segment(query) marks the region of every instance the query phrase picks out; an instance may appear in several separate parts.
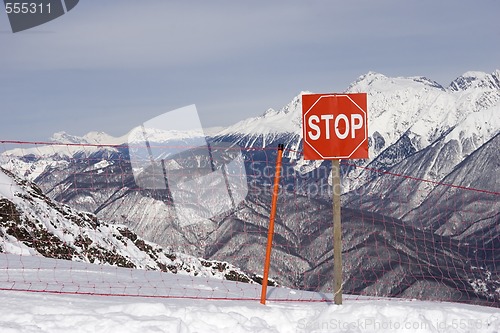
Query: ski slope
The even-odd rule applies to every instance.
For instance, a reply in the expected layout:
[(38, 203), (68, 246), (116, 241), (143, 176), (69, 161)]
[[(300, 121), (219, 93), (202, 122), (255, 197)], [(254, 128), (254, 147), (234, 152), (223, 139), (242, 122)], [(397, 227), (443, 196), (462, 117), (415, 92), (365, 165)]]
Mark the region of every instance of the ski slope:
[[(153, 271), (136, 270), (50, 259), (40, 257), (0, 254), (0, 333), (69, 332), (144, 333), (151, 332), (188, 333), (235, 332), (276, 333), (339, 332), (500, 332), (500, 311), (494, 308), (448, 303), (400, 300), (394, 299), (368, 299), (357, 296), (344, 296), (344, 305), (340, 306), (324, 301), (332, 296), (283, 288), (269, 288), (267, 305), (259, 304), (260, 285), (236, 283), (206, 277), (201, 278)], [(293, 300), (285, 302), (278, 299), (286, 297)], [(230, 300), (221, 300), (229, 295), (235, 296)], [(51, 292), (35, 292), (43, 289)]]

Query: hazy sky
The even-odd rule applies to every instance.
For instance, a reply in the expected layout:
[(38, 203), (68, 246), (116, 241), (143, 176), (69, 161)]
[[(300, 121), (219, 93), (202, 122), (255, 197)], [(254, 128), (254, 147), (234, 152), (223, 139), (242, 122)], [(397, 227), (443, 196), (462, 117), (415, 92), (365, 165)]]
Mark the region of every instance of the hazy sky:
[(320, 93), (345, 91), (349, 84), (368, 71), (375, 71), (390, 76), (426, 76), (446, 86), (455, 78), (469, 70), (491, 72), (500, 67), (500, 0), (419, 0), (309, 1), (299, 0), (273, 1), (213, 0), (187, 1), (145, 0), (81, 0), (77, 7), (62, 17), (25, 32), (12, 34), (5, 11), (0, 13), (0, 140), (46, 140), (55, 132), (63, 130), (71, 134), (82, 135), (90, 131), (104, 131), (116, 136), (124, 135), (133, 127), (167, 111), (190, 104), (196, 104), (204, 126), (224, 126), (248, 117), (259, 115), (269, 108), (280, 109), (303, 89)]

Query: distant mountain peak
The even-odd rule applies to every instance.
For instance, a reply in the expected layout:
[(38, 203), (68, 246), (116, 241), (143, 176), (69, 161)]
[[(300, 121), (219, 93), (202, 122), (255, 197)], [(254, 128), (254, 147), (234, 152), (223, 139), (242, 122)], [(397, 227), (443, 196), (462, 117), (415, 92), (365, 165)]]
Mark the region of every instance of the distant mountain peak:
[(64, 131), (60, 131), (53, 134), (51, 138), (49, 140), (53, 142), (60, 143), (76, 143), (78, 144), (83, 143), (87, 143), (85, 139), (81, 137), (72, 135), (69, 134)]
[(490, 89), (500, 89), (500, 70), (497, 69), (490, 74), (484, 72), (478, 71), (468, 71), (450, 83), (449, 89), (453, 91), (463, 91), (471, 89), (479, 88)]
[(376, 81), (379, 80), (383, 80), (388, 78), (384, 75), (373, 71), (369, 71), (369, 72), (358, 77), (347, 89), (347, 91), (353, 91), (355, 87), (362, 86), (368, 86), (372, 84)]
[(69, 134), (64, 131), (54, 133), (50, 139), (50, 141), (58, 143), (67, 144), (93, 144), (97, 145), (104, 144), (121, 144), (126, 142), (126, 136), (118, 137), (114, 137), (104, 132), (100, 131), (92, 131), (88, 133), (81, 137), (79, 136)]
[[(456, 94), (452, 89), (446, 88), (435, 81), (424, 76), (392, 77), (373, 71), (360, 76), (345, 92), (350, 93), (364, 92), (368, 94), (370, 108), (369, 117), (370, 121), (369, 134), (376, 132), (383, 136), (386, 147), (396, 142), (403, 133), (410, 131), (415, 139), (414, 143), (420, 150), (448, 131), (459, 122), (466, 118), (468, 114), (499, 105), (500, 93), (492, 93), (484, 94), (484, 88), (475, 89), (471, 88), (462, 94)], [(302, 91), (280, 110), (269, 109), (260, 116), (243, 120), (218, 133), (219, 137), (223, 136), (238, 137), (242, 139), (237, 142), (244, 146), (267, 145), (276, 139), (284, 140), (282, 135), (293, 141), (292, 146), (299, 147), (302, 137), (302, 109), (301, 104), (303, 95), (311, 92)], [(500, 70), (490, 74), (479, 72), (467, 72), (464, 76), (463, 82), (470, 80), (482, 82), (489, 87), (499, 86)]]
[(253, 136), (266, 135), (273, 135), (283, 133), (291, 133), (295, 134), (301, 132), (301, 125), (302, 99), (302, 95), (312, 93), (308, 91), (302, 91), (292, 99), (293, 100), (283, 107), (278, 111), (272, 108), (267, 109), (261, 116), (245, 119), (225, 129), (218, 134), (218, 136), (237, 134), (241, 134)]
[(295, 112), (300, 106), (301, 109), (302, 97), (302, 96), (308, 94), (312, 94), (312, 92), (308, 91), (301, 91), (300, 93), (293, 98), (291, 102), (284, 106), (280, 111), (281, 113), (285, 113), (286, 114)]
[(442, 91), (445, 91), (444, 87), (435, 81), (423, 76), (397, 77), (390, 77), (370, 70), (369, 72), (361, 76), (349, 86), (346, 92), (352, 93), (359, 92), (363, 92), (378, 91), (382, 92), (395, 89), (399, 90), (411, 88), (414, 89), (438, 89)]
[(110, 135), (104, 132), (100, 131), (93, 131), (84, 135), (83, 137), (88, 143), (93, 144), (100, 144), (117, 143), (117, 141), (122, 141), (122, 138), (117, 138)]

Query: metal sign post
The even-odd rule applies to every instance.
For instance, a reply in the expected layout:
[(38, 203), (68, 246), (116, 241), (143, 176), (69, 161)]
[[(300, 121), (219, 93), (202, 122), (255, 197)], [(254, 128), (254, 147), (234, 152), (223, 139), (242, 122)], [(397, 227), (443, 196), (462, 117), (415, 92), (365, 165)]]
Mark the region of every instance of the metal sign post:
[(334, 304), (342, 304), (342, 245), (341, 208), (340, 159), (363, 159), (368, 157), (367, 98), (367, 93), (351, 93), (347, 94), (314, 94), (302, 95), (302, 116), (304, 160), (332, 160), (332, 166), (331, 175), (332, 179), (333, 221), (333, 257), (334, 273), (333, 282)]
[(332, 192), (333, 200), (333, 242), (334, 264), (334, 277), (333, 281), (334, 303), (339, 305), (342, 304), (342, 249), (341, 212), (341, 202), (340, 197), (341, 191), (340, 186), (340, 162), (337, 158), (332, 161), (332, 171), (331, 169), (333, 193)]

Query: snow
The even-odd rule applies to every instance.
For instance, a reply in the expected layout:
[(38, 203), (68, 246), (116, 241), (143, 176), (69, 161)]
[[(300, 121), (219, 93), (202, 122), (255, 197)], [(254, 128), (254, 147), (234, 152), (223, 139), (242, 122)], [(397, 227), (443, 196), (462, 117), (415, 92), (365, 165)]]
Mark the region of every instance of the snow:
[[(500, 103), (494, 107), (482, 110), (469, 115), (454, 127), (452, 131), (446, 135), (446, 141), (455, 140), (460, 143), (470, 141), (475, 145), (467, 150), (465, 155), (480, 147), (483, 144), (490, 138), (497, 134), (500, 128), (500, 117), (498, 117), (500, 110)], [(467, 137), (467, 140), (463, 139)]]
[(114, 137), (102, 132), (90, 132), (81, 137), (70, 135), (64, 132), (57, 132), (50, 138), (50, 142), (41, 142), (32, 147), (18, 148), (8, 150), (2, 153), (2, 156), (9, 158), (10, 157), (33, 155), (39, 158), (46, 158), (56, 156), (60, 158), (63, 157), (70, 157), (79, 152), (92, 153), (100, 150), (104, 148), (104, 146), (111, 151), (117, 151), (113, 146), (118, 146), (127, 142), (126, 136), (118, 137)]
[(469, 78), (482, 79), (482, 80), (486, 79), (489, 75), (487, 73), (480, 71), (466, 71), (462, 76), (462, 77)]
[(13, 179), (3, 172), (0, 171), (0, 198), (2, 197), (6, 198), (10, 200), (14, 200), (14, 193), (22, 191), (20, 187), (13, 181)]
[(103, 132), (92, 131), (86, 134), (82, 137), (71, 135), (63, 131), (52, 134), (51, 141), (59, 143), (73, 143), (77, 144), (110, 145), (119, 145), (125, 143), (127, 139), (126, 136), (119, 137), (115, 137)]
[[(497, 113), (500, 103), (500, 69), (490, 74), (477, 71), (466, 72), (451, 83), (447, 88), (425, 77), (388, 77), (380, 73), (370, 72), (358, 78), (345, 92), (364, 92), (368, 94), (369, 114), (368, 134), (373, 141), (375, 137), (382, 139), (383, 144), (376, 149), (371, 145), (370, 150), (371, 160), (375, 160), (379, 154), (395, 143), (404, 135), (410, 138), (412, 146), (418, 151), (427, 147), (464, 121), (477, 122), (484, 110)], [(204, 135), (215, 136), (220, 139), (227, 135), (236, 144), (249, 148), (258, 145), (264, 147), (274, 144), (276, 140), (287, 142), (286, 149), (299, 150), (302, 140), (301, 95), (311, 93), (303, 90), (280, 110), (269, 109), (260, 116), (243, 120), (224, 129), (218, 128), (202, 129), (200, 124), (197, 130), (179, 130), (157, 131), (148, 128), (148, 140), (160, 144), (158, 149), (165, 150), (161, 143), (169, 142), (173, 145), (197, 146), (205, 144)], [(111, 152), (116, 152), (116, 146), (128, 142), (138, 151), (145, 151), (142, 129), (138, 127), (121, 137), (114, 137), (102, 132), (91, 132), (81, 137), (73, 136), (63, 132), (54, 134), (51, 140), (61, 143), (68, 143), (72, 145), (38, 145), (32, 148), (19, 148), (7, 151), (0, 155), (0, 165), (29, 180), (35, 180), (47, 167), (58, 168), (66, 160), (78, 152), (88, 155), (104, 148), (99, 145), (108, 145), (105, 149)], [(462, 145), (467, 145), (465, 156), (474, 148), (487, 141), (499, 131), (494, 122), (479, 127), (475, 126), (472, 130), (454, 131), (459, 137)], [(362, 171), (351, 172), (349, 181), (344, 182), (344, 193), (361, 185), (361, 181), (354, 181)], [(38, 160), (29, 162), (19, 157), (32, 154)], [(287, 157), (296, 158), (301, 154), (290, 151)], [(169, 115), (167, 113), (145, 123), (156, 123), (156, 119)], [(140, 172), (142, 167), (134, 165), (134, 172)]]
[(465, 73), (461, 76), (456, 79), (450, 84), (449, 89), (455, 91), (462, 91), (480, 89), (487, 90), (500, 88), (500, 70), (496, 69), (493, 73), (489, 74), (483, 72), (477, 71), (469, 71)]
[[(60, 132), (54, 133), (49, 142), (31, 143), (27, 143), (23, 146), (5, 151), (0, 154), (0, 166), (15, 173), (23, 178), (33, 181), (45, 171), (48, 167), (55, 168), (63, 168), (73, 156), (80, 154), (88, 156), (99, 151), (106, 151), (110, 153), (118, 152), (118, 148), (123, 147), (128, 143), (133, 144), (136, 148), (138, 143), (143, 143), (144, 140), (141, 127), (136, 127), (124, 135), (117, 138), (103, 132), (90, 132), (81, 137), (72, 135), (65, 132)], [(223, 129), (219, 127), (211, 127), (213, 128), (185, 131), (180, 131), (172, 130), (168, 131), (160, 130), (148, 129), (148, 140), (157, 143), (165, 143), (170, 141), (191, 139), (187, 146), (205, 145), (206, 144), (204, 135), (208, 133), (214, 135)], [(110, 165), (103, 162), (93, 167), (91, 166), (85, 171), (90, 171), (104, 168)], [(33, 157), (34, 161), (27, 161), (21, 157), (29, 156)], [(104, 172), (102, 170), (97, 173)]]
[(113, 162), (104, 159), (88, 167), (85, 171), (86, 172), (95, 170), (99, 170), (97, 172), (98, 174), (103, 172), (102, 168), (103, 169), (113, 164)]
[[(343, 305), (318, 301), (332, 296), (322, 294), (271, 287), (267, 290), (269, 301), (264, 305), (259, 303), (260, 286), (206, 278), (180, 276), (175, 274), (101, 266), (36, 257), (28, 257), (0, 254), (0, 329), (4, 333), (33, 332), (117, 332), (124, 333), (139, 332), (200, 333), (221, 332), (298, 333), (331, 332), (500, 332), (500, 314), (499, 309), (460, 304), (389, 299), (371, 299), (345, 295)], [(53, 292), (37, 292), (38, 288), (47, 289)], [(279, 301), (285, 297), (289, 301)]]
[[(153, 128), (147, 128), (146, 131), (148, 141), (156, 143), (167, 143), (171, 141), (186, 139), (190, 139), (197, 140), (199, 145), (204, 145), (203, 141), (199, 141), (205, 139), (205, 135), (201, 126), (199, 129), (191, 130), (180, 130), (168, 129), (168, 130)], [(143, 133), (144, 130), (140, 127), (135, 127), (129, 134), (128, 139), (128, 143), (136, 145), (141, 144), (146, 140)]]

